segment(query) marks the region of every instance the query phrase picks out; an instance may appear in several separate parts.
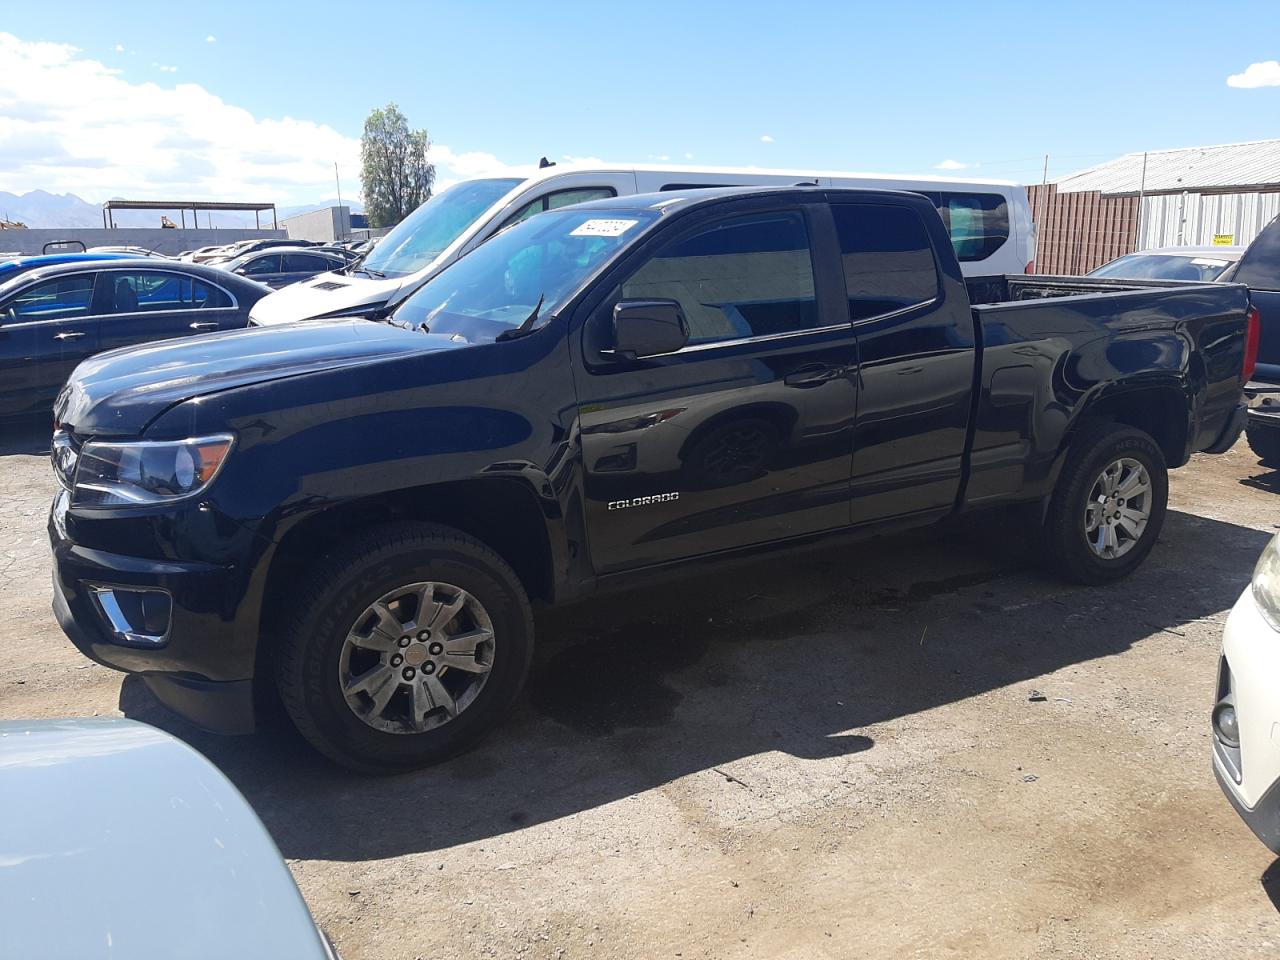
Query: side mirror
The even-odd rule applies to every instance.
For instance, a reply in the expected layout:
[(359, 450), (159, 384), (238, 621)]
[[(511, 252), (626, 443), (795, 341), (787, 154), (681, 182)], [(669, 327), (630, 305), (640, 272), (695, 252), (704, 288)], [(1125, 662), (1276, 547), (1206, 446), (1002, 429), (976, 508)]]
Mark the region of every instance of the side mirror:
[(689, 338), (688, 324), (678, 301), (669, 299), (622, 300), (613, 309), (613, 353), (620, 358), (631, 360), (673, 353), (685, 346)]

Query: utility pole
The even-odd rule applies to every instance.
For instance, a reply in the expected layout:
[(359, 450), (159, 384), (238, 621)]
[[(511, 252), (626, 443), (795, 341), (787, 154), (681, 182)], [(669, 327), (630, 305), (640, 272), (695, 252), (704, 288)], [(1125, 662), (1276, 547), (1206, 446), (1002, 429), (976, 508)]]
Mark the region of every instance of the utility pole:
[[(1135, 251), (1144, 247), (1143, 229), (1144, 225), (1144, 205), (1145, 183), (1147, 168), (1148, 153), (1144, 151), (1138, 198), (1138, 218), (1137, 229), (1138, 235), (1134, 249)], [(1125, 250), (1121, 253), (1134, 252)]]
[[(340, 229), (341, 228), (343, 215), (342, 210), (342, 203), (338, 163), (336, 160), (334, 164), (335, 170), (335, 182), (337, 193), (339, 212), (338, 217)], [(337, 239), (346, 240), (350, 230), (343, 230), (342, 235)]]
[[(1049, 163), (1049, 154), (1046, 153), (1043, 166), (1041, 199), (1040, 206), (1039, 230), (1037, 232), (1037, 247), (1046, 242), (1045, 237), (1039, 234), (1047, 234), (1045, 227), (1045, 217), (1047, 213), (1047, 171)], [(1036, 261), (1042, 261), (1042, 250), (1036, 249)]]

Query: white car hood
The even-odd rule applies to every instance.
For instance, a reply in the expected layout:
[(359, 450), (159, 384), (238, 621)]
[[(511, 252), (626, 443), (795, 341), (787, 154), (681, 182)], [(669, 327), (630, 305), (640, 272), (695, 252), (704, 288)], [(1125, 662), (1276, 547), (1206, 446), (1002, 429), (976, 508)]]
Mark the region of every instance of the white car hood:
[(374, 308), (383, 305), (397, 293), (405, 282), (405, 278), (375, 279), (366, 276), (325, 273), (304, 281), (287, 286), (259, 300), (250, 310), (250, 320), (255, 325), (266, 326), (303, 320), (354, 313), (362, 307)]

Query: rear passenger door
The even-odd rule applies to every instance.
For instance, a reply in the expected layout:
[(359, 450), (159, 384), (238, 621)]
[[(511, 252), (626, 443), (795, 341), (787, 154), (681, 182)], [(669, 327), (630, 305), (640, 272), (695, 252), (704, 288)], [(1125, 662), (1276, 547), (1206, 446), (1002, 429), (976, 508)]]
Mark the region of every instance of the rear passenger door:
[(98, 323), (99, 349), (104, 350), (152, 341), (239, 327), (234, 300), (225, 290), (213, 283), (192, 276), (162, 271), (120, 270), (102, 272), (95, 301), (100, 318)]
[[(826, 205), (818, 195), (813, 203), (789, 203), (770, 198), (710, 206), (661, 231), (620, 267), (618, 282), (603, 290), (602, 302), (589, 304), (582, 345), (584, 364), (576, 365), (589, 543), (595, 570), (605, 573), (814, 533), (846, 525), (852, 432), (856, 405), (856, 356)], [(631, 361), (607, 357), (613, 308), (620, 300), (670, 299), (679, 302), (692, 334), (685, 348), (664, 356)]]
[(924, 201), (833, 198), (832, 209), (840, 249), (849, 318), (859, 345), (859, 407), (853, 446), (852, 520), (856, 523), (949, 508), (958, 495), (966, 442), (975, 358), (972, 320), (959, 272), (950, 277), (941, 272), (933, 248), (950, 242), (934, 217), (932, 231), (921, 213), (929, 211)]

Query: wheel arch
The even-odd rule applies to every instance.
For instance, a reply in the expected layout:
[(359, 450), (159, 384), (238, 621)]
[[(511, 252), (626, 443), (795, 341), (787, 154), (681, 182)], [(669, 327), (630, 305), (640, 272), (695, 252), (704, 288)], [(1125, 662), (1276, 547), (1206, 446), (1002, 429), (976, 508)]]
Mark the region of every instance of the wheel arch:
[(510, 478), (493, 478), (440, 483), (351, 499), (313, 512), (289, 527), (276, 546), (263, 590), (262, 633), (271, 633), (291, 585), (318, 559), (356, 534), (380, 525), (407, 521), (435, 523), (461, 531), (491, 548), (513, 568), (530, 599), (553, 601), (557, 588), (549, 522), (535, 492), (525, 482)]

